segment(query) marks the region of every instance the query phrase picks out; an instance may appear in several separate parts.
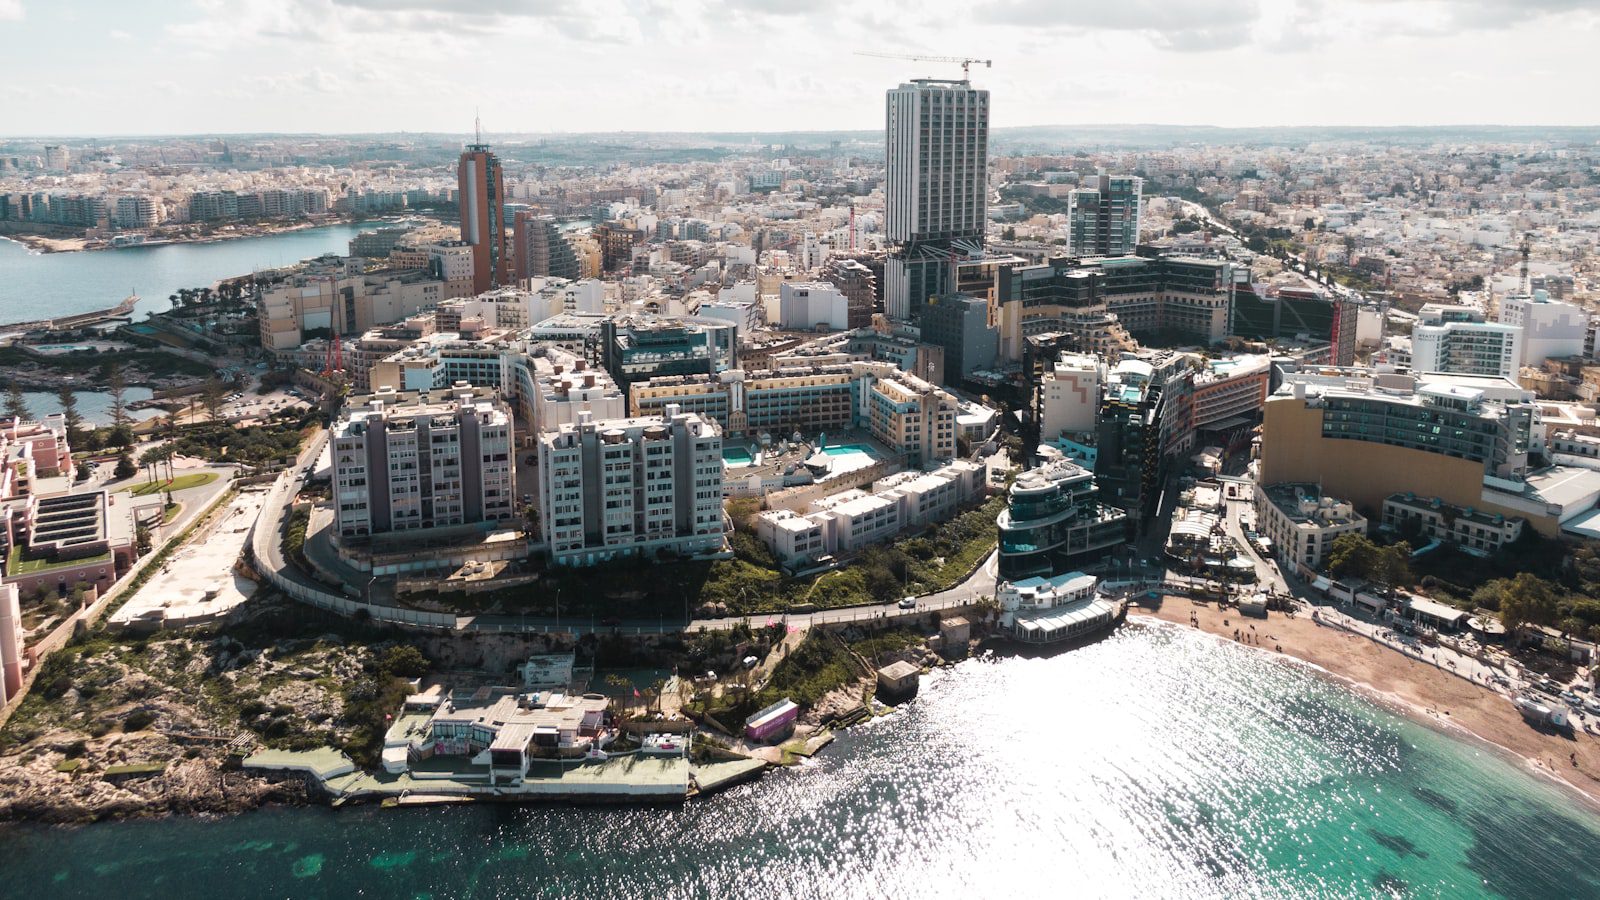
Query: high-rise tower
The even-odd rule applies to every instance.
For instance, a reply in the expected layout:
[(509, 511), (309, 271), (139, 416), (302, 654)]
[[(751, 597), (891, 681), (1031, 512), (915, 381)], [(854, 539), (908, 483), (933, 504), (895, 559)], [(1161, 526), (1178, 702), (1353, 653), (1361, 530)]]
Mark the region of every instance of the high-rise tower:
[(474, 143), (467, 146), (458, 163), (458, 174), (461, 239), (472, 246), (474, 268), (473, 291), (479, 293), (510, 283), (503, 206), (504, 190), (502, 172), (498, 159), (481, 140), (480, 131)]
[(890, 319), (914, 320), (929, 297), (955, 289), (950, 283), (954, 260), (982, 254), (987, 220), (987, 189), (989, 91), (974, 89), (968, 80), (917, 79), (887, 92), (886, 139), (887, 173), (886, 196), (886, 237), (895, 246), (886, 263), (885, 308)]
[(1142, 179), (1135, 176), (1111, 176), (1103, 173), (1084, 180), (1083, 186), (1069, 193), (1069, 253), (1076, 256), (1126, 256), (1134, 254), (1138, 243), (1142, 189)]

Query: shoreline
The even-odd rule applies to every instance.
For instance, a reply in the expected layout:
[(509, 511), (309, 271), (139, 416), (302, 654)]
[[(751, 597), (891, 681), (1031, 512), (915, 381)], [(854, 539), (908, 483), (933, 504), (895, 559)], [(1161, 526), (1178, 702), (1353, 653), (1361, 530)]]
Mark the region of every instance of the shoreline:
[(363, 217), (339, 217), (327, 221), (301, 222), (280, 226), (251, 226), (249, 232), (195, 236), (155, 237), (151, 242), (118, 246), (105, 242), (95, 243), (92, 247), (88, 238), (59, 238), (23, 233), (0, 234), (0, 238), (24, 246), (30, 253), (49, 254), (89, 252), (198, 244), (221, 243), (230, 241), (264, 237), (324, 227), (363, 223)]
[[(1139, 621), (1189, 628), (1229, 642), (1233, 625), (1255, 625), (1262, 642), (1245, 646), (1303, 666), (1403, 717), (1447, 736), (1474, 741), (1506, 760), (1572, 793), (1576, 801), (1600, 814), (1600, 742), (1536, 730), (1525, 722), (1506, 696), (1456, 675), (1394, 651), (1363, 636), (1302, 617), (1273, 613), (1268, 619), (1249, 619), (1236, 612), (1168, 595), (1156, 609), (1136, 606), (1133, 616)], [(1195, 613), (1198, 628), (1187, 621), (1189, 612)]]

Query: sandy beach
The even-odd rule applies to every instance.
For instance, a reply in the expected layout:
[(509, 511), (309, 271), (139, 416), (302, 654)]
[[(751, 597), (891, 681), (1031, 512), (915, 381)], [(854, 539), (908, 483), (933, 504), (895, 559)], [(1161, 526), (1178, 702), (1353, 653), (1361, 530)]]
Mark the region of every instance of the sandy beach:
[(1305, 614), (1289, 617), (1274, 611), (1266, 620), (1242, 617), (1236, 609), (1226, 609), (1170, 595), (1155, 609), (1140, 607), (1130, 611), (1133, 617), (1148, 616), (1187, 626), (1193, 613), (1201, 630), (1232, 641), (1236, 627), (1256, 636), (1252, 646), (1300, 659), (1389, 701), (1390, 705), (1430, 724), (1465, 731), (1527, 761), (1528, 766), (1566, 782), (1600, 806), (1600, 743), (1586, 735), (1565, 736), (1538, 731), (1527, 725), (1505, 696), (1427, 663), (1403, 655), (1365, 637), (1313, 621)]

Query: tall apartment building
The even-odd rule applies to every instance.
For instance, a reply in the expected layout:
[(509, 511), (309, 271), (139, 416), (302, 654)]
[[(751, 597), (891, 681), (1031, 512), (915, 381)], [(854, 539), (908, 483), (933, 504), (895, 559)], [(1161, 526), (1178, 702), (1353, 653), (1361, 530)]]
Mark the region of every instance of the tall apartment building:
[(44, 164), (46, 169), (53, 172), (66, 172), (70, 166), (71, 154), (67, 147), (60, 145), (44, 145)]
[(154, 200), (147, 196), (125, 196), (117, 198), (115, 210), (115, 225), (120, 228), (128, 228), (137, 229), (154, 227), (158, 222), (158, 208)]
[(408, 393), (386, 390), (350, 401), (332, 430), (336, 537), (347, 540), (421, 529), (471, 525), (487, 528), (516, 519), (513, 426), (509, 408), (490, 391), (459, 385), (445, 392)]
[(953, 395), (914, 375), (881, 373), (864, 386), (862, 415), (875, 438), (903, 455), (910, 466), (920, 466), (935, 461), (954, 457), (956, 453), (956, 417), (959, 412), (959, 404)]
[(538, 215), (525, 211), (518, 211), (514, 217), (513, 242), (516, 279), (520, 280), (532, 278), (553, 277), (577, 280), (583, 277), (580, 260), (553, 217)]
[(510, 283), (504, 216), (502, 206), (505, 197), (502, 171), (498, 159), (485, 144), (475, 143), (467, 146), (458, 163), (458, 178), (461, 240), (473, 247), (473, 274), (472, 293), (479, 293)]
[(1142, 179), (1135, 176), (1115, 176), (1102, 173), (1085, 179), (1085, 185), (1068, 193), (1068, 252), (1075, 256), (1129, 256), (1134, 254), (1139, 236), (1142, 187)]
[(723, 553), (726, 547), (722, 484), (722, 437), (714, 422), (669, 406), (660, 417), (598, 420), (583, 412), (578, 421), (538, 435), (540, 525), (554, 565), (584, 566), (629, 557), (657, 558), (664, 554), (681, 557)]
[(1416, 374), (1437, 372), (1474, 375), (1499, 376), (1516, 379), (1522, 356), (1522, 327), (1497, 323), (1452, 321), (1438, 325), (1417, 324), (1411, 334), (1411, 368)]
[(891, 319), (914, 321), (929, 297), (957, 289), (949, 283), (951, 259), (982, 253), (987, 225), (989, 91), (974, 89), (968, 80), (917, 79), (887, 91), (886, 139), (885, 236), (894, 248), (886, 262), (885, 309)]

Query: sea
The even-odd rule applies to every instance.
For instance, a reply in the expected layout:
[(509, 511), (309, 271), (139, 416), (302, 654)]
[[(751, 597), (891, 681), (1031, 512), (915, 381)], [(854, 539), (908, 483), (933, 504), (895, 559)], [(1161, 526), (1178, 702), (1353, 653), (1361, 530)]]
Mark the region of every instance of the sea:
[(1070, 897), (1161, 898), (1600, 897), (1600, 818), (1569, 792), (1484, 744), (1415, 723), (1300, 664), (1175, 626), (1134, 622), (1098, 642), (1045, 658), (973, 659), (926, 676), (918, 696), (891, 714), (848, 730), (811, 762), (678, 808), (486, 805), (399, 809), (274, 808), (222, 819), (175, 818), (69, 828), (15, 827), (1, 831), (0, 897), (312, 897), (316, 898), (647, 897), (873, 898)]
[(146, 313), (172, 309), (168, 297), (182, 288), (209, 287), (219, 279), (249, 274), (256, 270), (284, 266), (329, 252), (347, 253), (349, 240), (370, 224), (341, 224), (210, 243), (189, 243), (61, 253), (38, 253), (13, 240), (0, 239), (0, 323), (29, 321), (114, 307), (132, 293), (141, 297), (133, 316), (141, 320)]

